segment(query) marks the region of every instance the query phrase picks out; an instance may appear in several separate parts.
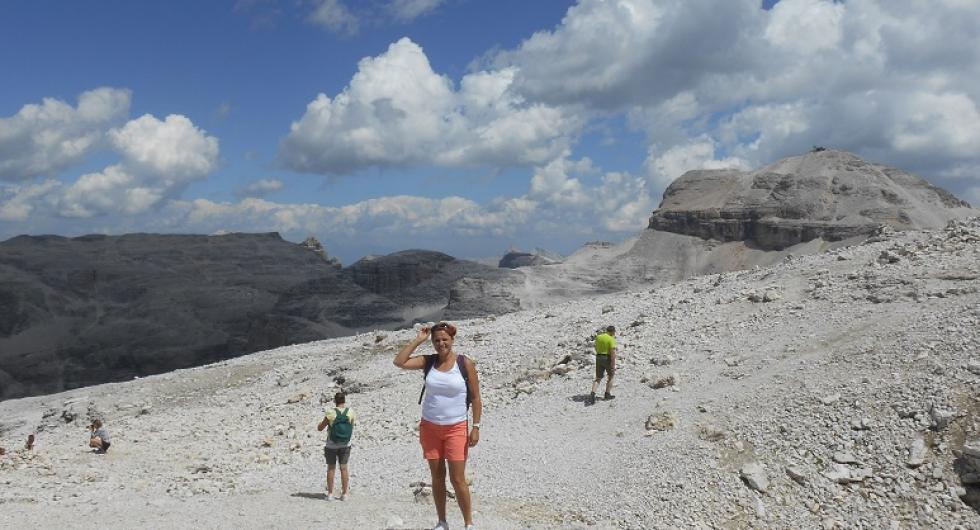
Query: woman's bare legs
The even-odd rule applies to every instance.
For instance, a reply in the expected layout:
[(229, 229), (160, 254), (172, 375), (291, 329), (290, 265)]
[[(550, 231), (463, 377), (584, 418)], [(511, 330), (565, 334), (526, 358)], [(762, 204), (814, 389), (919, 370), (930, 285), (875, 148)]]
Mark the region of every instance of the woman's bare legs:
[(433, 499), (436, 508), (439, 521), (446, 521), (446, 499), (447, 495), (445, 482), (446, 476), (446, 466), (444, 460), (433, 460), (428, 460), (431, 475)]
[(340, 470), (342, 490), (342, 495), (345, 496), (349, 493), (349, 470), (347, 464), (340, 464)]
[(468, 526), (472, 524), (471, 509), (471, 499), (469, 487), (466, 481), (465, 472), (466, 460), (461, 461), (449, 461), (449, 467), (450, 479), (464, 520), (464, 524)]
[(335, 475), (336, 465), (328, 465), (327, 476), (327, 495), (332, 497), (333, 493), (335, 480)]

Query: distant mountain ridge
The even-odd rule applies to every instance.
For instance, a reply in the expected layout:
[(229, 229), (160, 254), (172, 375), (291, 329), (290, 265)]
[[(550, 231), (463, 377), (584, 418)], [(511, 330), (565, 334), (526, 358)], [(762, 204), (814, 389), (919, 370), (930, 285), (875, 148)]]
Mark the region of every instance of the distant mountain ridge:
[[(447, 256), (423, 278), (411, 266), (392, 276), (391, 268), (354, 266), (344, 271), (316, 245), (299, 245), (285, 241), (276, 233), (259, 234), (193, 235), (130, 234), (119, 236), (94, 235), (71, 238), (56, 236), (19, 236), (0, 243), (0, 399), (50, 392), (188, 367), (285, 345), (353, 334), (361, 330), (397, 328), (420, 318), (479, 316), (497, 311), (497, 306), (470, 303), (455, 313), (448, 308), (451, 286), (463, 276), (500, 280), (507, 272)], [(399, 283), (384, 282), (390, 277), (401, 278)], [(392, 259), (382, 258), (377, 264), (386, 264)], [(436, 262), (426, 257), (421, 263)]]

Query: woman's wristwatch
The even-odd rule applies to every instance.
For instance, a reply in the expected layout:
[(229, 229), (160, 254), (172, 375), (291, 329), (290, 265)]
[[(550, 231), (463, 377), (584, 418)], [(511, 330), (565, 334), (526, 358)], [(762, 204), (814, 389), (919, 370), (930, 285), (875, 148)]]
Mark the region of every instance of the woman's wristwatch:
[(474, 428), (479, 429), (481, 424), (480, 422), (476, 422), (472, 424), (472, 428)]

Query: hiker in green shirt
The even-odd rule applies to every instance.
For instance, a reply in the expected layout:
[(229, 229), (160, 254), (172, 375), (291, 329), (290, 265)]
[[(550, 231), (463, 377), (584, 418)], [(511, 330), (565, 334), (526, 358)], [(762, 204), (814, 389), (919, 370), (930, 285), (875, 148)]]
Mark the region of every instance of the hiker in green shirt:
[(616, 398), (611, 393), (615, 371), (617, 346), (614, 337), (616, 331), (614, 326), (609, 325), (606, 330), (598, 335), (595, 340), (596, 364), (596, 372), (588, 403), (594, 405), (596, 397), (596, 392), (603, 377), (608, 373), (604, 396), (604, 400), (610, 400)]
[[(327, 411), (324, 417), (318, 425), (318, 432), (328, 428), (328, 438), (324, 447), (324, 455), (328, 466), (327, 475), (327, 491), (326, 500), (335, 500), (346, 501), (349, 493), (349, 475), (348, 464), (351, 448), (353, 427), (356, 420), (356, 416), (353, 410), (346, 406), (346, 395), (342, 392), (337, 392), (334, 398), (335, 407)], [(338, 461), (340, 469), (342, 492), (339, 497), (333, 496), (335, 472)]]

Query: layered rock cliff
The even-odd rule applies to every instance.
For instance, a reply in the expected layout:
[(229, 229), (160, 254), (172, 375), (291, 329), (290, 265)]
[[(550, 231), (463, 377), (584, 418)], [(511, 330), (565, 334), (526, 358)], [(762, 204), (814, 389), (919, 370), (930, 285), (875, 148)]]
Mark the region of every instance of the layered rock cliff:
[(735, 170), (701, 170), (687, 172), (668, 187), (660, 207), (652, 213), (649, 224), (650, 229), (727, 242), (742, 241), (765, 250), (778, 250), (815, 239), (837, 241), (869, 234), (883, 224), (897, 230), (937, 228), (952, 219), (966, 216), (970, 205), (919, 177), (894, 168), (868, 162), (850, 153), (833, 150), (816, 150), (804, 155), (785, 159), (751, 172)]
[(508, 301), (502, 303), (499, 297), (484, 297), (487, 289), (497, 292), (495, 285), (506, 286), (522, 282), (524, 278), (513, 271), (500, 269), (471, 261), (458, 259), (443, 253), (417, 249), (398, 252), (384, 256), (374, 256), (361, 259), (344, 270), (344, 275), (361, 287), (396, 303), (419, 319), (464, 318), (494, 314), (515, 310), (520, 307), (517, 298), (504, 296)]

